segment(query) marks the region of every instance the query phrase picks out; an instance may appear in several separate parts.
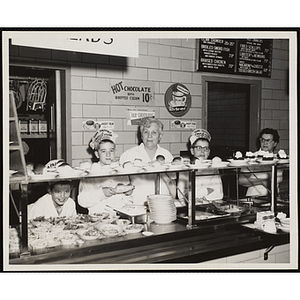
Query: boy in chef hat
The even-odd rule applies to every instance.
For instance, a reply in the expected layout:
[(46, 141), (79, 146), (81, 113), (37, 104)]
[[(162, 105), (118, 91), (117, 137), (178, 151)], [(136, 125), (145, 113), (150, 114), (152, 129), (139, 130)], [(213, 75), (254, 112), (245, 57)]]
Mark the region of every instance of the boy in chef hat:
[(194, 162), (198, 159), (202, 160), (206, 160), (208, 157), (210, 153), (210, 147), (209, 149), (211, 139), (211, 135), (210, 134), (207, 130), (203, 129), (195, 129), (192, 133), (192, 134), (189, 138), (189, 148), (192, 155), (192, 157), (191, 161)]
[[(210, 201), (222, 199), (223, 197), (223, 187), (221, 179), (219, 173), (217, 169), (203, 169), (203, 173), (205, 173), (205, 176), (196, 176), (196, 204), (200, 204), (209, 203)], [(198, 164), (201, 166), (202, 161), (207, 159), (210, 153), (210, 146), (211, 136), (207, 130), (203, 129), (195, 129), (192, 134), (189, 138), (190, 151), (193, 157), (191, 158), (192, 163)], [(179, 198), (183, 193), (187, 198), (189, 186), (187, 174), (182, 172), (179, 174), (178, 187), (182, 193), (179, 194)], [(185, 202), (181, 199), (179, 199), (181, 203)]]
[[(107, 205), (118, 207), (131, 202), (131, 197), (134, 187), (130, 185), (130, 180), (128, 176), (123, 176), (105, 177), (101, 177), (89, 178), (85, 178), (81, 180), (79, 187), (78, 203), (83, 207), (88, 208), (90, 214), (97, 213), (101, 213), (108, 210)], [(99, 161), (92, 164), (91, 171), (107, 172), (109, 175), (113, 170), (113, 164), (118, 167), (118, 162), (115, 157), (116, 145), (116, 139), (118, 135), (111, 130), (103, 129), (100, 128), (93, 136), (89, 145), (95, 155)]]
[(100, 128), (94, 135), (92, 138), (90, 144), (89, 142), (89, 146), (94, 150), (97, 151), (101, 141), (106, 140), (113, 142), (115, 145), (116, 143), (116, 138), (119, 136), (111, 130), (106, 129), (102, 129)]
[(204, 139), (208, 141), (209, 143), (211, 140), (211, 136), (209, 132), (207, 130), (203, 129), (195, 129), (192, 133), (192, 134), (189, 138), (190, 144), (192, 145), (199, 139)]

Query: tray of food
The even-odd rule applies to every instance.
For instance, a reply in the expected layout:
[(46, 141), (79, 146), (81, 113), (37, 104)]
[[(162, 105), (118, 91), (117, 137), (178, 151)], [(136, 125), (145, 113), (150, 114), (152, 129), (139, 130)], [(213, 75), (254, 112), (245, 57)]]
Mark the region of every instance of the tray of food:
[(109, 206), (112, 208), (117, 212), (127, 216), (132, 217), (138, 216), (146, 214), (146, 207), (143, 205), (124, 205), (124, 206), (120, 208), (118, 207)]

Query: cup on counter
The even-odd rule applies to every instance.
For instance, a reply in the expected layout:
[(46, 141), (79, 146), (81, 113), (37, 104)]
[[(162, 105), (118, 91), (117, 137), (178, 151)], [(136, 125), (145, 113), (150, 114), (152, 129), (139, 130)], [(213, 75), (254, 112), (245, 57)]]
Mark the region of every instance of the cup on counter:
[(267, 221), (263, 223), (262, 222), (261, 229), (264, 231), (270, 233), (275, 233), (277, 232), (277, 228), (275, 222), (271, 220)]

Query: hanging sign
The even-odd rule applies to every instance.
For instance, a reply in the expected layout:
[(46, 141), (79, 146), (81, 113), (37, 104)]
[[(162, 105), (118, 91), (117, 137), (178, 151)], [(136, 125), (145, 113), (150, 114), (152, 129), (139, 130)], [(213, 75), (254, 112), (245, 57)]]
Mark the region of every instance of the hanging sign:
[(110, 55), (129, 57), (138, 57), (138, 40), (137, 36), (126, 33), (109, 31), (111, 32), (97, 31), (43, 31), (45, 32), (37, 31), (12, 31), (7, 33), (12, 40), (12, 44), (16, 45), (34, 47), (51, 49), (64, 50), (79, 52)]
[(120, 81), (110, 80), (110, 85), (111, 103), (115, 104), (134, 105), (153, 106), (155, 105), (154, 100), (154, 82), (144, 81), (122, 80)]
[(191, 96), (189, 91), (185, 85), (178, 83), (171, 85), (167, 90), (165, 94), (165, 105), (170, 114), (176, 117), (180, 117), (186, 114), (190, 108), (191, 104)]
[(141, 119), (147, 117), (155, 117), (155, 111), (150, 111), (139, 109), (128, 109), (129, 117), (127, 123), (127, 125), (140, 125)]
[(196, 129), (196, 122), (194, 121), (180, 120), (176, 119), (178, 120), (172, 120), (171, 124), (171, 128), (174, 129), (183, 129), (192, 130)]

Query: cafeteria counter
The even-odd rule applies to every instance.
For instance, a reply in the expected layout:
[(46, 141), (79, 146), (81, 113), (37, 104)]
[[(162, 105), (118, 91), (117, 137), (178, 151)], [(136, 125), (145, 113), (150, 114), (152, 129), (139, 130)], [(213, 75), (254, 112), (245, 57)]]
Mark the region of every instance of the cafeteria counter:
[(204, 223), (191, 229), (187, 229), (186, 224), (177, 220), (169, 224), (160, 225), (151, 222), (150, 231), (154, 233), (152, 236), (145, 236), (140, 233), (128, 234), (123, 236), (113, 237), (105, 239), (86, 242), (81, 246), (66, 248), (62, 246), (55, 249), (44, 251), (19, 258), (11, 258), (8, 264), (15, 265), (48, 264), (46, 265), (65, 264), (133, 264), (172, 263), (198, 263), (261, 249), (265, 249), (265, 260), (268, 260), (268, 253), (275, 246), (289, 243), (289, 234), (269, 234), (261, 231), (257, 231), (245, 227), (242, 225), (254, 221), (255, 215), (249, 215), (242, 218), (230, 218), (225, 221), (223, 220)]

